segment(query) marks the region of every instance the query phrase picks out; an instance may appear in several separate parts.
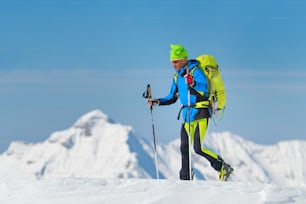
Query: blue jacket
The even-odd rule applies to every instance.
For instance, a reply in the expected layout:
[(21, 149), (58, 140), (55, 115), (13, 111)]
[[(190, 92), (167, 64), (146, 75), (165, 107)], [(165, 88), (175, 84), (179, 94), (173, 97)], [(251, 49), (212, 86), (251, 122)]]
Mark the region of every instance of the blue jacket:
[[(195, 84), (192, 88), (191, 86), (190, 103), (191, 106), (190, 111), (190, 122), (203, 118), (211, 117), (207, 108), (203, 109), (200, 109), (192, 107), (194, 105), (198, 102), (202, 101), (207, 100), (208, 93), (208, 89), (207, 80), (205, 75), (198, 67), (198, 61), (194, 60), (188, 60), (188, 66), (189, 70), (195, 69), (192, 72)], [(171, 87), (170, 92), (167, 96), (159, 99), (161, 105), (169, 105), (175, 103), (177, 100), (179, 98), (183, 107), (182, 112), (182, 116), (185, 122), (188, 122), (188, 86), (186, 82), (186, 78), (184, 77), (186, 74), (186, 67), (183, 67), (178, 71), (176, 75), (173, 79)], [(204, 96), (199, 94), (199, 92), (206, 94)]]

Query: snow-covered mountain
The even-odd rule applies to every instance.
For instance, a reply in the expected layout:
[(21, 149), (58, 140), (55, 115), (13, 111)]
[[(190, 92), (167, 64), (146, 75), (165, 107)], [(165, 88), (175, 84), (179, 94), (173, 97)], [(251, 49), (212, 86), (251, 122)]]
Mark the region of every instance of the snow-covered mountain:
[[(53, 133), (47, 140), (41, 143), (29, 144), (18, 142), (12, 142), (7, 151), (0, 155), (0, 175), (3, 177), (40, 179), (45, 178), (77, 177), (106, 178), (155, 178), (155, 171), (154, 154), (150, 143), (134, 134), (132, 127), (115, 123), (99, 110), (94, 110), (81, 117), (71, 128)], [(289, 141), (267, 146), (255, 144), (231, 133), (230, 132), (207, 134), (206, 145), (217, 152), (234, 167), (235, 171), (232, 180), (240, 181), (283, 184), (288, 185), (298, 185), (306, 183), (306, 141)], [(158, 164), (161, 178), (178, 179), (178, 172), (180, 168), (179, 140), (177, 139), (166, 145), (157, 147), (158, 157)], [(209, 165), (208, 161), (194, 154), (192, 159), (197, 179), (216, 180), (217, 174)]]

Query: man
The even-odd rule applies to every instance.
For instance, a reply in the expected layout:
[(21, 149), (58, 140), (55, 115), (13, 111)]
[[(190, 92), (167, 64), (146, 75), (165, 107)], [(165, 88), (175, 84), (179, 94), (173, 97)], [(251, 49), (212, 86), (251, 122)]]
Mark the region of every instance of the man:
[[(219, 172), (219, 180), (223, 181), (227, 180), (233, 169), (231, 166), (224, 162), (224, 160), (218, 155), (212, 151), (202, 146), (204, 142), (205, 135), (207, 130), (208, 122), (210, 115), (208, 96), (208, 85), (205, 74), (198, 68), (198, 60), (188, 60), (188, 54), (185, 48), (180, 45), (171, 45), (170, 58), (172, 65), (175, 69), (176, 73), (173, 79), (169, 95), (165, 97), (157, 99), (148, 99), (148, 103), (150, 106), (159, 105), (169, 105), (175, 103), (179, 97), (183, 106), (180, 111), (184, 121), (181, 128), (181, 144), (180, 148), (181, 152), (181, 161), (180, 180), (190, 180), (189, 159), (189, 134), (193, 143), (194, 151), (208, 160), (214, 169)], [(189, 103), (191, 107), (187, 107)]]

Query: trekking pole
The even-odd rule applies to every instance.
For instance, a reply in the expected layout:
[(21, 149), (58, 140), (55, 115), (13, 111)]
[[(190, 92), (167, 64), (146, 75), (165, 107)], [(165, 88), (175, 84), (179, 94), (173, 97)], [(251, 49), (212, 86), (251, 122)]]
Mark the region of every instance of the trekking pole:
[[(192, 180), (192, 170), (191, 153), (191, 148), (192, 144), (191, 133), (190, 121), (191, 119), (190, 120), (191, 115), (190, 104), (191, 106), (190, 97), (190, 86), (187, 82), (188, 88), (188, 97), (187, 95), (188, 99), (188, 147), (189, 153), (188, 151), (189, 156), (188, 154), (189, 160), (189, 180)], [(189, 73), (189, 69), (187, 64), (186, 71), (187, 69), (187, 76)]]
[[(158, 180), (159, 178), (158, 164), (157, 159), (157, 150), (156, 143), (155, 130), (154, 126), (153, 111), (153, 107), (154, 106), (150, 105), (151, 118), (152, 124), (152, 130), (154, 150), (155, 165), (156, 171), (156, 176)], [(151, 99), (152, 98), (150, 84), (148, 84), (147, 87), (147, 89), (145, 93), (143, 93), (143, 97), (149, 99)]]

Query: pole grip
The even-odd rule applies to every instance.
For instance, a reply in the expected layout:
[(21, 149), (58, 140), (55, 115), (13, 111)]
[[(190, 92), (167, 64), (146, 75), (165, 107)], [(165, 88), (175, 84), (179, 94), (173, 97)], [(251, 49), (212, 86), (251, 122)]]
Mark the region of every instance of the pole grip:
[(152, 98), (151, 92), (151, 88), (149, 83), (147, 86), (147, 95), (148, 99)]

